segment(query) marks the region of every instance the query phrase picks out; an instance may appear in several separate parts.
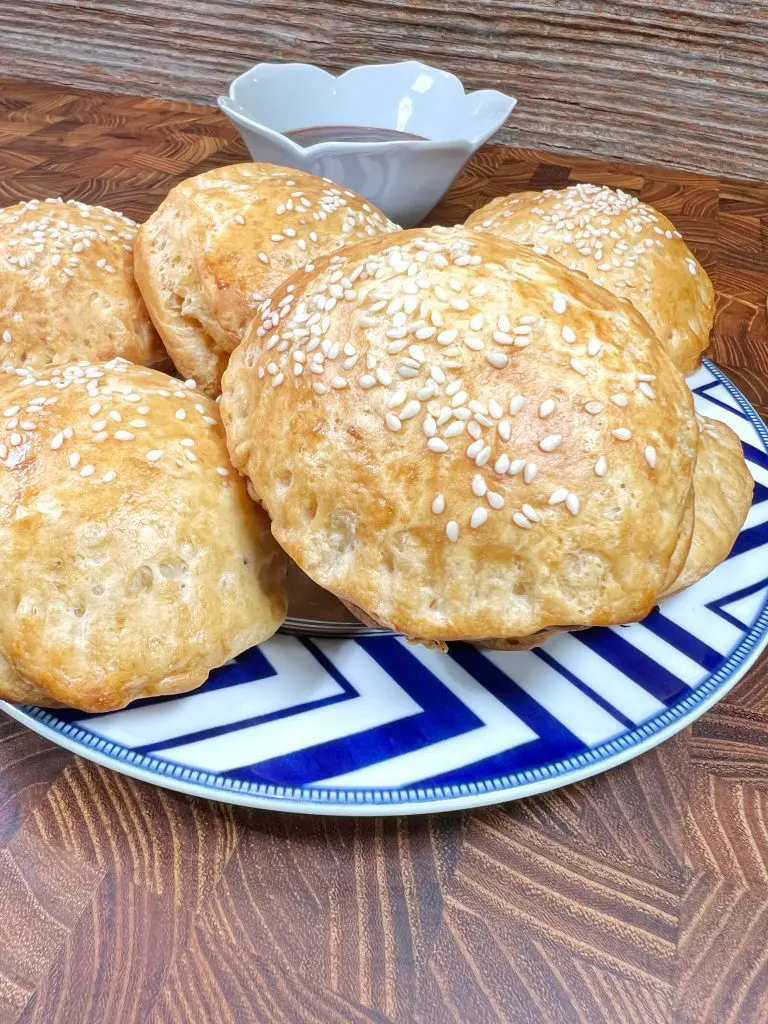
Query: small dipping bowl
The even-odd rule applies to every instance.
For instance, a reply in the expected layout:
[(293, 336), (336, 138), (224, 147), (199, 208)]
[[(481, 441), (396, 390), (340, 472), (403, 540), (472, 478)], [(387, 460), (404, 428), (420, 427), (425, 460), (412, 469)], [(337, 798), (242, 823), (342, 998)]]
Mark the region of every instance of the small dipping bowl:
[(296, 168), (331, 180), (364, 196), (404, 228), (418, 224), (443, 196), (473, 153), (505, 123), (517, 100), (493, 89), (466, 93), (458, 77), (414, 60), (396, 63), (356, 67), (337, 77), (313, 65), (260, 63), (233, 81), (228, 96), (219, 96), (219, 107), (234, 122), (254, 160)]

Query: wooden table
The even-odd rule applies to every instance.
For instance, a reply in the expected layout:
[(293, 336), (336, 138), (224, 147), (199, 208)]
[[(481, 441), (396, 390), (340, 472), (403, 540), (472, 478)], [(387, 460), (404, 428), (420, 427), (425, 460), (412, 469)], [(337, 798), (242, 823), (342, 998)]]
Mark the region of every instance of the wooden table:
[[(321, 819), (262, 813), (189, 799), (110, 773), (52, 746), (8, 719), (0, 719), (0, 1023), (223, 1024), (234, 1021), (300, 1024), (493, 1022), (583, 1024), (763, 1024), (768, 1018), (768, 662), (764, 659), (724, 700), (686, 731), (644, 756), (599, 778), (530, 800), (456, 815), (378, 820)], [(0, 203), (58, 194), (113, 206), (141, 220), (179, 178), (244, 157), (243, 147), (217, 111), (188, 104), (69, 92), (3, 82), (0, 88)], [(457, 220), (493, 194), (589, 179), (634, 190), (672, 217), (709, 270), (720, 294), (713, 355), (762, 412), (768, 412), (766, 293), (768, 289), (768, 186), (634, 166), (548, 158), (542, 153), (489, 147), (477, 158), (440, 211), (442, 220)]]

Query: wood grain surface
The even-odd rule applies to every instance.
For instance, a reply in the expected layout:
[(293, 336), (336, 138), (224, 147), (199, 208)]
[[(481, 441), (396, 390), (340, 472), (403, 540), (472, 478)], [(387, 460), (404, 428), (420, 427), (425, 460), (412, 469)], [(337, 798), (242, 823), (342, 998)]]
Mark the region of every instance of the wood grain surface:
[(416, 58), (454, 71), (471, 87), (497, 87), (515, 94), (521, 100), (500, 140), (504, 144), (655, 163), (763, 180), (768, 179), (768, 0), (381, 0), (183, 0), (4, 0), (0, 5), (0, 68), (6, 76), (211, 103), (230, 81), (256, 62), (289, 60), (315, 63), (337, 73), (356, 64)]
[[(377, 820), (320, 819), (257, 812), (191, 799), (129, 780), (73, 756), (0, 716), (0, 1024), (251, 1024), (411, 1024), (766, 1024), (768, 1011), (768, 664), (764, 658), (731, 693), (692, 727), (648, 754), (589, 782), (515, 804), (455, 815)], [(178, 179), (245, 156), (231, 128), (215, 111), (189, 104), (70, 92), (4, 82), (0, 84), (0, 204), (57, 194), (110, 205), (142, 219)], [(715, 279), (720, 299), (712, 354), (765, 414), (768, 410), (766, 295), (768, 288), (768, 186), (692, 174), (489, 147), (473, 162), (437, 216), (454, 221), (498, 192), (577, 181), (607, 182), (636, 192), (673, 218)]]

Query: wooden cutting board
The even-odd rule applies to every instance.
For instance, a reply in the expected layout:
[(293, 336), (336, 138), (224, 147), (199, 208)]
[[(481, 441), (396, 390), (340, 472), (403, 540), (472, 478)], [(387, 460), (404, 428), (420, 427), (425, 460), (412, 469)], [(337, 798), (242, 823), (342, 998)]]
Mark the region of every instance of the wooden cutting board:
[[(0, 722), (0, 1022), (251, 1022), (500, 1022), (689, 1024), (768, 1021), (768, 663), (764, 657), (743, 682), (693, 727), (638, 760), (585, 783), (511, 805), (444, 817), (353, 821), (282, 816), (196, 801), (117, 776), (55, 748), (8, 719)], [(231, 126), (213, 109), (149, 99), (70, 92), (4, 81), (0, 85), (0, 204), (59, 194), (113, 207), (142, 220), (180, 178), (247, 157)], [(719, 304), (711, 354), (765, 416), (768, 411), (768, 186), (680, 172), (489, 146), (474, 160), (432, 220), (453, 223), (496, 194), (586, 180), (635, 191), (674, 220), (715, 281)]]

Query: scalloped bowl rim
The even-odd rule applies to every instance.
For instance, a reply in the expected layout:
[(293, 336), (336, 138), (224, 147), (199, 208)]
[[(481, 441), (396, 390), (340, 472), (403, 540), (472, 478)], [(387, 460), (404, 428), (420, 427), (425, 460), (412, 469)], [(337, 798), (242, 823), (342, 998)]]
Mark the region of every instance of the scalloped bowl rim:
[[(517, 104), (517, 98), (495, 89), (480, 89), (467, 92), (461, 79), (451, 72), (429, 65), (417, 60), (400, 61), (357, 65), (336, 75), (316, 65), (303, 62), (259, 62), (235, 78), (230, 84), (228, 94), (218, 96), (218, 106), (227, 115), (251, 128), (289, 145), (295, 153), (307, 154), (343, 152), (351, 153), (368, 151), (372, 148), (408, 146), (423, 148), (454, 147), (465, 145), (469, 147), (470, 153), (481, 145), (502, 126)], [(379, 141), (344, 142), (332, 141), (316, 143), (310, 146), (301, 146), (286, 135), (254, 119), (237, 99), (235, 92), (239, 83), (253, 78), (255, 72), (262, 68), (307, 69), (337, 83), (353, 73), (368, 70), (409, 66), (437, 75), (453, 84), (460, 92), (464, 100), (482, 93), (499, 98), (508, 106), (503, 118), (488, 132), (481, 132), (478, 137), (457, 136), (451, 139), (399, 139)]]

